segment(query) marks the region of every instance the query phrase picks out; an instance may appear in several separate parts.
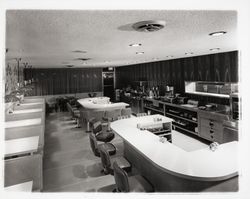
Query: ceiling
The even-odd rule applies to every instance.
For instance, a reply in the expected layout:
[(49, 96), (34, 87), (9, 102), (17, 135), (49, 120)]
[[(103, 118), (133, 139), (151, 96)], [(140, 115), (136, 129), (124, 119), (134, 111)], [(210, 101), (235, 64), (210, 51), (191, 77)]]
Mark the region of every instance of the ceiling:
[[(7, 62), (15, 62), (15, 58), (22, 58), (21, 62), (40, 68), (61, 67), (66, 67), (66, 65), (74, 65), (74, 67), (97, 67), (118, 66), (172, 59), (237, 50), (236, 32), (237, 26), (237, 11), (210, 11), (206, 10), (202, 11), (144, 10), (35, 10), (8, 10), (6, 16), (6, 46), (7, 50), (6, 57)], [(146, 20), (161, 20), (165, 21), (166, 25), (163, 29), (155, 32), (140, 32), (136, 31), (131, 27), (134, 23)], [(209, 32), (226, 31), (227, 33), (220, 36), (209, 36)], [(128, 45), (139, 42), (142, 46), (132, 47)], [(212, 48), (221, 48), (217, 51), (211, 51)], [(136, 54), (136, 52), (144, 52), (144, 54)], [(194, 54), (186, 55), (187, 52), (191, 52)], [(78, 60), (79, 59), (90, 59), (86, 61)]]

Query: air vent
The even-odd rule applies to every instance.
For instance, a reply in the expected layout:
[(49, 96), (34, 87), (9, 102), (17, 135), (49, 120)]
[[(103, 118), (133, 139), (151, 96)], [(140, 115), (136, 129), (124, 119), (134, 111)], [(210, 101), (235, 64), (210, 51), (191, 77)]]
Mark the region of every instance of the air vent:
[(132, 26), (136, 31), (143, 32), (152, 32), (157, 31), (165, 27), (166, 23), (165, 21), (155, 21), (151, 20), (149, 21), (144, 21), (138, 22), (132, 25)]

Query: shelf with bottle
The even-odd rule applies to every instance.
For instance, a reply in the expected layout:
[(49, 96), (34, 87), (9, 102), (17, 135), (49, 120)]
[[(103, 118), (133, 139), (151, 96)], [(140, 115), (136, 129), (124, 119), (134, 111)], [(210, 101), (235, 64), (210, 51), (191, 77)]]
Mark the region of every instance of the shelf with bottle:
[(144, 102), (144, 109), (149, 110), (151, 110), (164, 115), (164, 105), (163, 103), (159, 103), (159, 100), (149, 99), (145, 99)]
[(165, 115), (171, 116), (176, 118), (184, 120), (190, 122), (197, 124), (198, 124), (197, 119), (197, 113), (196, 111), (192, 111), (180, 108), (169, 106), (166, 105), (165, 108)]
[(182, 116), (174, 115), (176, 114), (166, 113), (165, 115), (170, 117), (173, 118), (171, 117), (176, 118), (183, 120), (197, 124), (198, 124), (197, 120), (198, 119), (194, 117), (193, 119), (189, 119)]
[(145, 106), (144, 104), (144, 109), (148, 109), (159, 113), (162, 114), (164, 114), (164, 110), (163, 109), (155, 108), (151, 106)]
[(174, 122), (173, 123), (173, 127), (174, 131), (176, 129), (180, 130), (179, 129), (185, 132), (192, 133), (190, 134), (198, 135), (198, 127), (197, 127), (193, 130), (188, 129), (185, 127), (180, 126), (178, 123)]
[(165, 104), (165, 116), (169, 117), (175, 120), (173, 122), (173, 127), (179, 130), (198, 135), (198, 129), (197, 112), (195, 111), (187, 110), (187, 109), (180, 107), (182, 106), (178, 107), (174, 106)]

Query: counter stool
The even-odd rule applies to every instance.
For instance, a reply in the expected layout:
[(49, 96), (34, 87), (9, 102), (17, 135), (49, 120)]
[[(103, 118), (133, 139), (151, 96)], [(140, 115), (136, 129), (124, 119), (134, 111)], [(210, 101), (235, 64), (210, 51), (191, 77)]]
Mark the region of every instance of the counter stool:
[(80, 111), (78, 109), (71, 106), (70, 103), (67, 103), (67, 109), (68, 111), (71, 115), (71, 119), (76, 121), (74, 122), (77, 124), (76, 128), (80, 128), (80, 120), (79, 122), (80, 115)]
[(139, 175), (132, 176), (128, 176), (127, 172), (119, 166), (119, 165), (116, 161), (113, 163), (114, 175), (116, 186), (116, 192), (153, 192), (154, 190), (152, 186), (146, 179)]
[(93, 133), (94, 133), (97, 140), (97, 141), (108, 142), (109, 142), (114, 139), (115, 135), (113, 132), (109, 131), (103, 131), (102, 124), (99, 120), (97, 123), (96, 121), (93, 125)]
[(112, 174), (112, 176), (114, 172), (113, 167), (113, 163), (116, 162), (116, 163), (119, 167), (120, 168), (125, 169), (123, 170), (130, 171), (131, 169), (131, 164), (122, 156), (118, 156), (111, 158), (105, 146), (106, 145), (101, 145), (99, 148), (101, 159), (103, 167), (103, 170), (104, 174)]
[(97, 144), (97, 141), (95, 135), (92, 133), (89, 134), (90, 145), (93, 152), (95, 156), (100, 157), (100, 149), (99, 151), (100, 146), (101, 146), (107, 150), (110, 156), (111, 155), (117, 154), (116, 153), (116, 147), (111, 143), (107, 143)]

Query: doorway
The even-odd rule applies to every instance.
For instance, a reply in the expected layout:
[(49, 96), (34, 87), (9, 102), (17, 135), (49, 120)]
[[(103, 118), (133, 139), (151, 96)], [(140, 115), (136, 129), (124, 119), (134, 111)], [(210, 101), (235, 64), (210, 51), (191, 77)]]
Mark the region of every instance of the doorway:
[(104, 96), (109, 97), (110, 97), (110, 101), (113, 101), (113, 103), (115, 99), (114, 90), (114, 72), (113, 70), (111, 71), (104, 71), (102, 72), (103, 84), (103, 92)]

